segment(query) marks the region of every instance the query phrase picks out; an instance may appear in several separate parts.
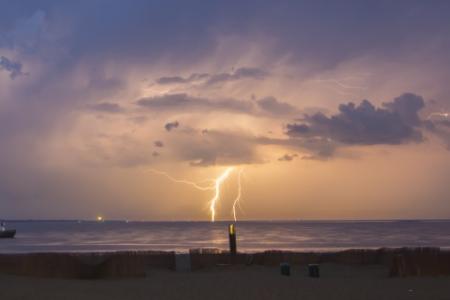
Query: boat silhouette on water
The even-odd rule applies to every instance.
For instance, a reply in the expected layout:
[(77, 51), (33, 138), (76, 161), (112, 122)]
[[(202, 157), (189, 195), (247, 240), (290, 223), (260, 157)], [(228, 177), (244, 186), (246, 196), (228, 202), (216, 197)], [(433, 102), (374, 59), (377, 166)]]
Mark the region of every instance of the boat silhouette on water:
[(14, 229), (9, 229), (11, 230), (6, 230), (0, 231), (0, 238), (14, 238), (15, 234), (16, 234), (16, 230)]

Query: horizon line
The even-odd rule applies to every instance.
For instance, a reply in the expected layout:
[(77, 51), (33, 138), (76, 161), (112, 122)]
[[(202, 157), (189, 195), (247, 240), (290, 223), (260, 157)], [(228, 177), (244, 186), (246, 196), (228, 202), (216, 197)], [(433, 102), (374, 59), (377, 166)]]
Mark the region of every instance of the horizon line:
[(25, 218), (4, 219), (0, 218), (1, 221), (8, 222), (99, 222), (97, 223), (106, 222), (137, 222), (160, 223), (192, 222), (193, 223), (224, 223), (226, 222), (231, 223), (258, 222), (397, 222), (406, 221), (404, 222), (413, 221), (450, 221), (450, 218), (403, 218), (381, 219), (301, 219), (303, 218), (295, 219), (247, 219), (235, 221), (231, 219), (227, 220), (217, 220), (213, 222), (209, 220), (189, 220), (185, 219), (173, 220), (158, 220), (136, 219), (116, 219), (118, 218), (106, 219), (106, 218), (101, 221), (96, 220), (95, 218), (89, 219), (76, 219), (71, 218), (65, 219)]

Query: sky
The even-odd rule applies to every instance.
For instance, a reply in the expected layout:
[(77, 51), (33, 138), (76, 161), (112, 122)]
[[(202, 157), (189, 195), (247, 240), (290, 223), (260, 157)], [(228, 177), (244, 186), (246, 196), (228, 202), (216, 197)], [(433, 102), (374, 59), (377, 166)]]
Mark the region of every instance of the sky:
[(230, 167), (230, 174), (221, 184), (215, 210), (217, 220), (231, 220), (233, 203), (241, 190), (237, 214), (238, 220), (275, 219), (391, 219), (450, 218), (450, 25), (450, 2), (444, 1), (145, 1), (94, 0), (68, 1), (43, 1), (0, 0), (0, 219), (90, 219), (100, 215), (108, 219), (153, 220), (211, 220), (210, 204), (217, 190), (197, 188), (211, 186)]

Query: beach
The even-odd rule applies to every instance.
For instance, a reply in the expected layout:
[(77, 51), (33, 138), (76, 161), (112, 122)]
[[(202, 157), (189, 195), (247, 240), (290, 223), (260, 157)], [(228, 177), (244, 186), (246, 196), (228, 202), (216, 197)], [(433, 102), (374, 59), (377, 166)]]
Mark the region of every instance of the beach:
[[(197, 249), (185, 254), (170, 252), (63, 253), (7, 254), (0, 255), (0, 299), (351, 299), (450, 299), (450, 252), (434, 248), (400, 248), (402, 249), (352, 250), (325, 253), (268, 251), (259, 253), (239, 253), (232, 255), (228, 252)], [(310, 263), (319, 265), (321, 275), (316, 279), (309, 276), (308, 267)], [(280, 263), (287, 263), (290, 267), (290, 276), (283, 276), (280, 271)]]
[(418, 277), (396, 278), (388, 277), (388, 268), (378, 265), (352, 266), (336, 264), (322, 264), (320, 278), (308, 278), (305, 266), (293, 266), (290, 277), (280, 275), (279, 268), (275, 266), (217, 266), (190, 272), (178, 272), (171, 270), (151, 268), (146, 271), (146, 276), (142, 278), (85, 280), (37, 278), (7, 275), (0, 275), (0, 299), (109, 299), (237, 299), (383, 299), (439, 299), (446, 300), (450, 299), (449, 277)]

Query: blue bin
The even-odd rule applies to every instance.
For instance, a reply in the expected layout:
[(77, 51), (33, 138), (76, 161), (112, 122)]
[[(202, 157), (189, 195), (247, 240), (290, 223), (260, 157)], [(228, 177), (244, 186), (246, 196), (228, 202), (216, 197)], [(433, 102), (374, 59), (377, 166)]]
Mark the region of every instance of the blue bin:
[(281, 275), (286, 276), (290, 276), (290, 265), (287, 263), (281, 263), (280, 265), (280, 269)]
[(308, 271), (309, 277), (315, 278), (319, 278), (320, 277), (319, 266), (318, 264), (309, 264), (308, 267)]

